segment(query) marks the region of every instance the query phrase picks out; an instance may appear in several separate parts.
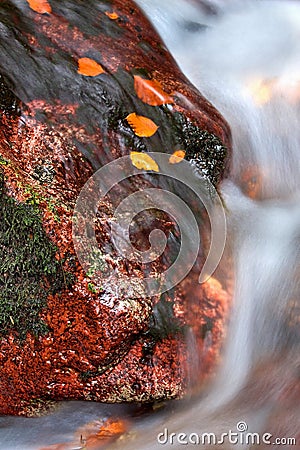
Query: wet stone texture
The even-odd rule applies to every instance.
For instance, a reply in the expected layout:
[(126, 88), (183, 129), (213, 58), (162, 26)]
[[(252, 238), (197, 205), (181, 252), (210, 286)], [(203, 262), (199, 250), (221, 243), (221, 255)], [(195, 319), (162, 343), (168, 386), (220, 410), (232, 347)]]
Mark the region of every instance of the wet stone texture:
[[(201, 253), (195, 270), (173, 291), (154, 298), (130, 298), (130, 289), (117, 289), (114, 284), (97, 287), (79, 264), (72, 242), (72, 217), (76, 199), (85, 183), (95, 171), (110, 161), (133, 152), (163, 152), (171, 154), (180, 149), (202, 175), (208, 178), (217, 186), (229, 165), (230, 133), (226, 122), (210, 103), (184, 78), (154, 30), (132, 1), (92, 1), (86, 2), (56, 0), (30, 2), (25, 0), (2, 0), (0, 12), (0, 105), (1, 115), (0, 138), (0, 339), (0, 414), (31, 414), (35, 407), (57, 399), (83, 399), (110, 402), (137, 401), (146, 402), (181, 397), (193, 381), (190, 368), (192, 358), (197, 362), (197, 379), (205, 380), (218, 362), (228, 304), (225, 282), (212, 279), (204, 285), (197, 285), (197, 270), (201, 265)], [(107, 198), (99, 205), (95, 229), (104, 264), (119, 270), (127, 284), (131, 276), (144, 278), (146, 269), (140, 264), (122, 260), (116, 252), (110, 238), (110, 220), (113, 214), (112, 199)], [(170, 218), (156, 211), (153, 217), (141, 216), (132, 227), (133, 242), (143, 250), (152, 226), (161, 228), (169, 238), (170, 247), (165, 256), (150, 267), (154, 272), (169, 264), (178, 248), (178, 232)], [(150, 175), (125, 182), (112, 194), (112, 198), (151, 186), (153, 181)], [(148, 118), (159, 128), (154, 133), (125, 119), (132, 113)]]

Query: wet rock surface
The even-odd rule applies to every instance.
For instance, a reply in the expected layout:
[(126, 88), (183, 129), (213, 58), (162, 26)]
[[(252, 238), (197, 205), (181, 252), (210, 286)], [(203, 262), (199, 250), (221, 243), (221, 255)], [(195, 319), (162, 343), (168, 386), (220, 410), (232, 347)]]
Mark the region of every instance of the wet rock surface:
[[(1, 204), (0, 251), (4, 256), (0, 265), (1, 306), (0, 383), (0, 414), (32, 414), (32, 403), (38, 405), (54, 399), (83, 399), (110, 402), (136, 401), (147, 402), (183, 396), (192, 377), (188, 369), (190, 360), (186, 332), (193, 333), (194, 347), (202, 368), (196, 376), (205, 379), (217, 364), (224, 331), (228, 297), (223, 285), (214, 280), (198, 286), (195, 271), (175, 289), (161, 298), (130, 298), (128, 292), (117, 291), (113, 285), (98, 288), (79, 264), (72, 242), (72, 217), (76, 200), (83, 186), (95, 171), (110, 161), (133, 152), (162, 152), (172, 154), (180, 148), (199, 172), (217, 186), (229, 164), (230, 132), (222, 116), (183, 76), (146, 19), (132, 1), (91, 1), (88, 5), (71, 1), (32, 2), (3, 0), (0, 13), (0, 98), (1, 120), (0, 132)], [(110, 238), (110, 221), (114, 209), (108, 198), (100, 204), (95, 225), (99, 247), (105, 254), (105, 264), (117, 268), (127, 281), (133, 273), (143, 279), (146, 267), (119, 260)], [(132, 112), (149, 119), (159, 128), (151, 136), (126, 120)], [(123, 195), (153, 184), (150, 176), (124, 183), (113, 196)], [(174, 250), (178, 249), (175, 227), (165, 215), (156, 214), (153, 222), (173, 238)], [(146, 217), (133, 228), (137, 243), (143, 246), (143, 229), (149, 229), (150, 218)], [(135, 86), (136, 79), (154, 82), (155, 89), (149, 89), (149, 83), (141, 94)], [(162, 266), (168, 262), (168, 257), (161, 261)], [(197, 264), (201, 267), (202, 253)]]

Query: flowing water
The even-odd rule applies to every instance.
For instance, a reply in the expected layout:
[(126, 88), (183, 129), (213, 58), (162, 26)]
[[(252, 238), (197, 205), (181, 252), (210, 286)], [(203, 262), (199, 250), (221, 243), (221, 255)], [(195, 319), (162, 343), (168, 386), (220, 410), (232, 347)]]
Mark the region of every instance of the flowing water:
[[(232, 169), (229, 179), (223, 182), (221, 189), (227, 208), (228, 224), (228, 251), (234, 264), (233, 305), (228, 326), (228, 336), (224, 346), (223, 361), (214, 380), (198, 399), (188, 401), (180, 408), (148, 416), (138, 421), (130, 436), (117, 445), (118, 448), (145, 449), (185, 447), (177, 441), (179, 432), (188, 435), (179, 439), (191, 441), (186, 447), (195, 447), (196, 436), (189, 433), (214, 433), (219, 437), (230, 430), (238, 433), (237, 444), (225, 437), (223, 445), (209, 445), (207, 440), (199, 448), (257, 448), (241, 439), (248, 433), (273, 434), (268, 442), (274, 443), (276, 438), (283, 438), (275, 448), (300, 448), (300, 392), (299, 387), (300, 357), (299, 352), (300, 332), (300, 157), (300, 5), (298, 1), (220, 0), (203, 2), (180, 0), (138, 0), (139, 4), (149, 16), (186, 75), (223, 114), (231, 126), (233, 137)], [(73, 402), (65, 404), (59, 412), (42, 419), (27, 419), (9, 418), (0, 430), (0, 449), (31, 450), (50, 443), (66, 440), (79, 425), (109, 413), (109, 408), (102, 405)], [(288, 438), (298, 439), (298, 446), (287, 442)], [(160, 444), (157, 440), (157, 434), (163, 432)], [(270, 447), (265, 441), (259, 448)], [(112, 413), (127, 412), (121, 409)], [(52, 437), (56, 429), (59, 435)], [(177, 434), (170, 439), (170, 433)]]
[[(229, 231), (228, 242), (232, 247), (235, 280), (233, 304), (223, 362), (216, 379), (206, 395), (188, 410), (171, 418), (165, 425), (170, 432), (214, 432), (220, 434), (230, 429), (237, 431), (236, 425), (240, 421), (246, 421), (250, 432), (276, 432), (286, 437), (296, 437), (300, 427), (299, 391), (295, 387), (299, 373), (299, 281), (300, 255), (299, 250), (300, 228), (300, 126), (300, 5), (296, 2), (249, 1), (211, 2), (218, 14), (208, 16), (202, 6), (179, 1), (171, 2), (140, 0), (140, 4), (148, 14), (186, 75), (223, 114), (230, 124), (233, 135), (232, 169), (230, 179), (223, 183), (222, 192), (228, 211)], [(286, 409), (284, 393), (293, 387), (294, 399), (286, 416), (276, 420), (271, 413), (274, 409)], [(246, 443), (231, 446), (245, 448)], [(176, 436), (173, 443), (180, 448)], [(228, 441), (224, 448), (231, 448)]]

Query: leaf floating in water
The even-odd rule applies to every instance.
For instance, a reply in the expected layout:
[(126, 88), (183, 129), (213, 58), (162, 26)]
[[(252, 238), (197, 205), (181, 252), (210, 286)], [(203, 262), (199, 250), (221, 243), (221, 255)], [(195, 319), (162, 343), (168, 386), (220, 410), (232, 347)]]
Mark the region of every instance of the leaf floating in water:
[(105, 72), (105, 71), (102, 66), (95, 61), (95, 60), (85, 57), (84, 58), (80, 58), (78, 61), (78, 73), (82, 75), (89, 76), (96, 76)]
[(108, 419), (103, 425), (100, 429), (97, 434), (97, 437), (101, 439), (108, 439), (115, 438), (122, 434), (126, 432), (127, 428), (127, 425), (122, 420), (116, 419)]
[(140, 137), (150, 137), (155, 134), (156, 130), (157, 132), (158, 127), (152, 120), (146, 117), (137, 115), (136, 113), (130, 113), (126, 118), (126, 119), (128, 123), (131, 127), (136, 135)]
[(155, 106), (174, 103), (173, 98), (165, 92), (159, 82), (155, 80), (148, 80), (136, 75), (134, 78), (134, 88), (138, 97), (144, 102), (152, 106)]
[(73, 442), (69, 442), (51, 445), (43, 448), (39, 450), (69, 450), (73, 449), (99, 450), (100, 447), (105, 446), (109, 443), (113, 442), (126, 432), (129, 424), (121, 419), (113, 419), (113, 418), (105, 421), (104, 423), (100, 424), (96, 421), (89, 423), (78, 429)]
[(115, 20), (119, 18), (118, 14), (114, 12), (107, 12), (109, 11), (105, 12), (106, 16), (108, 16), (111, 20)]
[(139, 169), (150, 170), (157, 172), (159, 172), (159, 168), (157, 164), (147, 153), (136, 152), (132, 151), (134, 152), (130, 152), (130, 157), (133, 165)]
[(185, 157), (185, 151), (181, 150), (177, 150), (170, 156), (169, 161), (171, 164), (175, 164), (181, 162)]
[(28, 3), (31, 9), (36, 12), (41, 14), (50, 13), (52, 12), (52, 9), (50, 5), (47, 0), (27, 0)]
[(120, 419), (116, 418), (112, 418), (107, 420), (95, 429), (97, 424), (96, 422), (88, 424), (81, 428), (77, 433), (78, 435), (80, 432), (80, 444), (82, 445), (82, 449), (91, 450), (96, 450), (100, 447), (105, 446), (119, 438), (123, 434), (127, 431), (128, 427), (128, 423)]

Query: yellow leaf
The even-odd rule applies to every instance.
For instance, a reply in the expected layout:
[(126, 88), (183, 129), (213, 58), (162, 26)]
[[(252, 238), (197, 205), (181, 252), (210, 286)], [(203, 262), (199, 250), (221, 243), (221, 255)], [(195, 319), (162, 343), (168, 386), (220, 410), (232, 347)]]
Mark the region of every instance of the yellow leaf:
[(41, 14), (50, 13), (52, 12), (52, 9), (50, 5), (47, 0), (27, 0), (27, 2), (32, 10), (36, 12)]
[(131, 152), (130, 153), (130, 157), (133, 165), (139, 169), (150, 170), (157, 172), (159, 172), (159, 168), (157, 164), (148, 154), (139, 152), (133, 152), (135, 151)]
[(170, 104), (174, 103), (173, 98), (165, 92), (159, 82), (155, 80), (148, 80), (136, 75), (134, 78), (134, 86), (137, 96), (144, 102), (152, 106), (156, 106), (166, 104)]
[(171, 164), (175, 164), (180, 162), (184, 159), (185, 155), (185, 151), (181, 150), (177, 150), (170, 156), (169, 161)]
[(137, 115), (136, 113), (130, 113), (126, 118), (126, 119), (128, 123), (131, 127), (136, 135), (140, 137), (150, 137), (155, 134), (156, 130), (157, 132), (158, 127), (152, 120), (146, 117)]
[(95, 60), (85, 57), (84, 58), (80, 58), (78, 61), (78, 73), (87, 76), (96, 76), (100, 74), (105, 72), (105, 71), (102, 66), (95, 61)]

